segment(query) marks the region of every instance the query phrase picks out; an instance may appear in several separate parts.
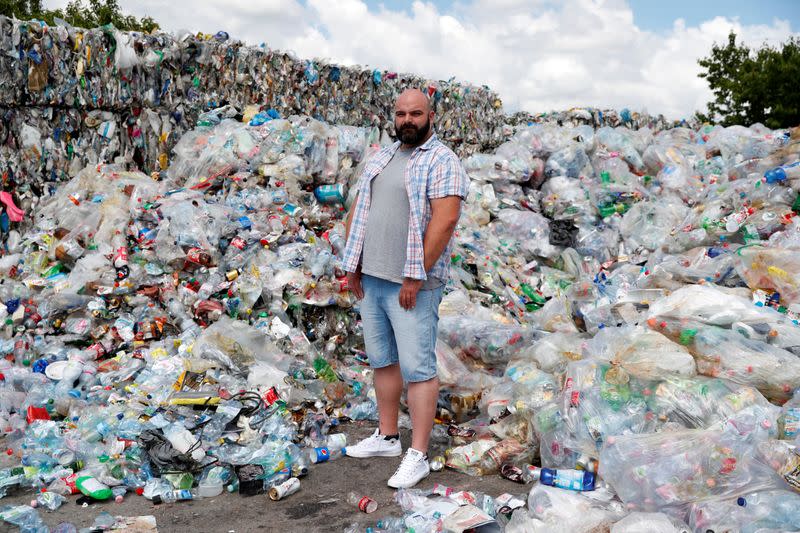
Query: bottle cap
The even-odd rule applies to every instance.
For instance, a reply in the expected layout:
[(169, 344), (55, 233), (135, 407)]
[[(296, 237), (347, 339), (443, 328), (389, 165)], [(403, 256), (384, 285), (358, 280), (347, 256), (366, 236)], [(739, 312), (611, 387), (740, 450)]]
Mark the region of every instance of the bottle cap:
[(528, 465), (530, 466), (527, 466), (528, 475), (531, 479), (531, 481), (535, 482), (540, 480), (541, 476), (541, 469), (538, 468), (532, 465)]
[(152, 501), (154, 505), (158, 505), (162, 503), (163, 503), (163, 501), (160, 495), (155, 495), (154, 497), (153, 495)]

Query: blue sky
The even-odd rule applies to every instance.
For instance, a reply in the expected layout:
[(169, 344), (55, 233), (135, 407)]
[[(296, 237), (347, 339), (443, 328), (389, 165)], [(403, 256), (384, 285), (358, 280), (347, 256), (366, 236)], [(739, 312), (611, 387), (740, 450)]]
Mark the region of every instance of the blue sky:
[(634, 22), (643, 29), (654, 31), (669, 30), (672, 26), (672, 21), (678, 18), (683, 18), (688, 26), (692, 26), (717, 16), (724, 16), (728, 18), (738, 18), (742, 24), (771, 24), (775, 18), (788, 20), (794, 30), (800, 29), (800, 1), (796, 0), (729, 0), (725, 1), (713, 0), (671, 0), (667, 1), (647, 0), (628, 0), (634, 12)]
[[(675, 0), (626, 0), (634, 13), (634, 22), (640, 29), (656, 32), (668, 31), (672, 28), (674, 19), (682, 18), (689, 27), (718, 16), (724, 16), (730, 19), (738, 18), (742, 24), (771, 24), (775, 18), (789, 21), (793, 30), (800, 30), (800, 0)], [(393, 11), (410, 11), (411, 1), (405, 0), (365, 0), (372, 10), (378, 12), (380, 4)], [(435, 5), (442, 13), (452, 13), (452, 6), (457, 3), (453, 0), (426, 0)]]

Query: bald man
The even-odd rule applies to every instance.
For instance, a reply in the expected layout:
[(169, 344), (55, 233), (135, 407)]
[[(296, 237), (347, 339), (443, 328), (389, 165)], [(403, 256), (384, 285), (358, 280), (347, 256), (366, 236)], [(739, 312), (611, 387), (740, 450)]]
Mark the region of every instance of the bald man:
[(420, 90), (410, 89), (400, 94), (395, 107), (395, 123), (397, 142), (380, 150), (367, 164), (357, 186), (358, 192), (347, 218), (347, 239), (344, 261), (350, 289), (359, 300), (366, 352), (372, 367), (379, 414), (379, 426), (371, 436), (345, 450), (352, 457), (400, 456), (402, 452), (398, 431), (398, 412), (404, 381), (408, 383), (407, 397), (412, 423), (412, 441), (396, 472), (387, 482), (391, 488), (405, 488), (413, 486), (430, 473), (427, 451), (439, 394), (435, 348), (438, 322), (438, 308), (448, 273), (454, 232), (468, 188), (468, 178), (457, 156), (437, 139), (433, 131), (434, 113), (426, 96)]

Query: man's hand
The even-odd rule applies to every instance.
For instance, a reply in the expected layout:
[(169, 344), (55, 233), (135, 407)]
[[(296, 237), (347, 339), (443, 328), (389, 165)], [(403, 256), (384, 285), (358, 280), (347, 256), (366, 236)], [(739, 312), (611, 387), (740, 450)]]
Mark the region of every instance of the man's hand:
[(408, 278), (404, 278), (399, 294), (399, 302), (402, 308), (406, 310), (411, 310), (415, 308), (417, 294), (422, 286), (423, 280), (420, 280)]
[(363, 290), (361, 282), (361, 273), (359, 268), (359, 272), (348, 272), (346, 277), (348, 285), (349, 290), (355, 295), (357, 299), (361, 300), (364, 296)]

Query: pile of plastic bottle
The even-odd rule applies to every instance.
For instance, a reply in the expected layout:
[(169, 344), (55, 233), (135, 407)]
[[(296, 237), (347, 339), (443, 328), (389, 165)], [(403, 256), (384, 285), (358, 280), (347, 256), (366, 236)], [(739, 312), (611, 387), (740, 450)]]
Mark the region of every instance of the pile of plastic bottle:
[[(440, 487), (397, 492), (405, 516), (382, 520), (376, 527), (397, 531), (451, 530), (478, 517), (510, 531), (555, 530), (670, 531), (800, 527), (800, 458), (794, 454), (800, 409), (800, 325), (800, 165), (800, 136), (759, 126), (653, 131), (538, 124), (521, 127), (498, 150), (463, 159), (472, 182), (457, 231), (450, 281), (440, 310), (439, 373), (442, 386), (434, 438), (433, 464), (471, 475), (498, 475), (534, 486), (526, 497), (482, 495)], [(378, 129), (332, 126), (308, 117), (249, 116), (228, 105), (199, 116), (197, 127), (179, 139), (169, 169), (149, 176), (113, 165), (87, 166), (29, 214), (5, 199), (3, 216), (14, 216), (0, 261), (0, 433), (13, 467), (0, 471), (0, 491), (34, 489), (39, 507), (56, 508), (72, 495), (92, 501), (141, 495), (157, 503), (214, 496), (224, 491), (290, 497), (312, 464), (337, 458), (346, 444), (340, 423), (377, 417), (355, 298), (349, 293), (341, 263), (348, 195), (369, 155), (391, 140)], [(30, 506), (0, 507), (0, 519), (36, 530), (42, 520)], [(352, 503), (366, 513), (375, 506), (356, 494)]]
[(340, 125), (373, 126), (393, 132), (393, 102), (404, 88), (411, 85), (427, 92), (439, 117), (439, 131), (459, 153), (468, 154), (495, 146), (501, 141), (505, 117), (499, 97), (485, 86), (475, 86), (453, 80), (434, 80), (407, 73), (338, 65), (311, 58), (296, 58), (292, 53), (272, 49), (264, 43), (251, 47), (221, 31), (215, 34), (122, 32), (111, 25), (90, 29), (74, 27), (63, 20), (51, 27), (43, 21), (26, 21), (0, 16), (0, 75), (5, 90), (0, 95), (0, 166), (5, 186), (14, 185), (23, 202), (35, 203), (39, 197), (51, 195), (58, 182), (72, 179), (84, 166), (117, 161), (151, 172), (168, 168), (174, 145), (194, 126), (200, 113), (228, 103), (243, 111), (248, 107), (285, 117), (300, 113)]

